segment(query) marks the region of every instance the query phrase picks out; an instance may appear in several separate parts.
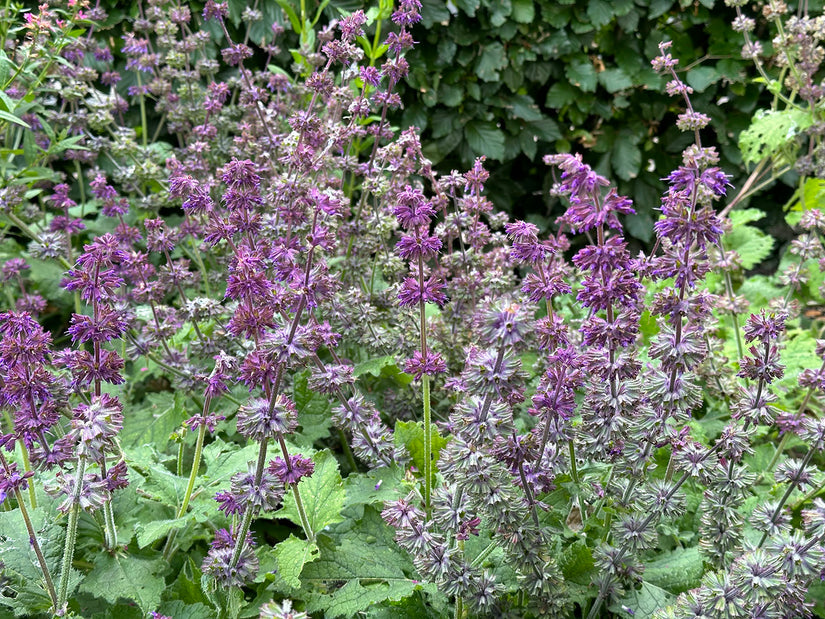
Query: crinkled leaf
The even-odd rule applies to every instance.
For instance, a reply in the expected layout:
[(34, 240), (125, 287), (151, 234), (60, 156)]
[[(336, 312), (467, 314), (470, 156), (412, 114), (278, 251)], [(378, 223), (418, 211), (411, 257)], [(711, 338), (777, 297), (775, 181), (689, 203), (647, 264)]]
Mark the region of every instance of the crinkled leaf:
[(331, 595), (317, 594), (312, 594), (307, 603), (307, 610), (312, 613), (323, 611), (323, 616), (333, 619), (339, 617), (353, 617), (379, 603), (387, 601), (400, 601), (422, 588), (421, 584), (414, 580), (405, 579), (403, 580), (375, 583), (363, 585), (357, 580), (350, 581)]
[(194, 603), (186, 603), (180, 600), (175, 600), (168, 602), (163, 602), (158, 609), (158, 613), (177, 619), (212, 619), (217, 617), (216, 612), (211, 608), (200, 602)]
[(393, 466), (374, 469), (366, 473), (358, 473), (349, 475), (345, 481), (346, 495), (346, 505), (373, 504), (397, 499), (400, 492), (399, 487), (405, 472), (397, 466)]
[[(338, 463), (334, 456), (327, 449), (315, 454), (313, 458), (315, 469), (311, 477), (302, 479), (298, 486), (302, 501), (311, 530), (316, 534), (329, 525), (342, 520), (341, 512), (346, 498), (346, 492), (339, 471)], [(301, 522), (295, 501), (293, 492), (289, 491), (284, 499), (284, 506), (279, 515), (288, 519), (300, 526)]]
[(187, 411), (184, 405), (185, 395), (179, 391), (172, 392), (164, 391), (160, 392), (148, 393), (145, 400), (141, 406), (133, 408), (124, 419), (124, 425), (120, 436), (123, 445), (127, 447), (148, 444), (153, 445), (159, 449), (163, 449), (168, 442), (172, 433), (180, 427), (182, 423), (192, 415), (193, 411)]
[(588, 585), (591, 581), (591, 572), (595, 566), (592, 554), (592, 550), (583, 543), (575, 543), (564, 550), (559, 560), (559, 566), (566, 580), (583, 585)]
[(740, 255), (742, 266), (746, 269), (751, 269), (758, 265), (770, 255), (774, 245), (774, 239), (757, 228), (747, 225), (734, 227), (724, 238), (725, 246), (735, 251)]
[(746, 209), (741, 209), (730, 212), (729, 216), (734, 228), (763, 219), (765, 217), (765, 213), (759, 209), (753, 208)]
[(291, 589), (299, 589), (301, 585), (299, 577), (306, 564), (316, 560), (319, 556), (319, 550), (316, 544), (290, 534), (290, 537), (278, 544), (274, 551), (277, 573), (277, 577), (284, 581)]
[(146, 613), (156, 610), (166, 586), (163, 576), (169, 565), (160, 557), (152, 559), (135, 556), (112, 556), (105, 553), (101, 553), (96, 556), (94, 569), (84, 578), (80, 590), (113, 603), (122, 598), (133, 600)]
[(812, 119), (810, 113), (797, 109), (792, 108), (780, 111), (760, 111), (753, 119), (749, 128), (740, 133), (739, 144), (743, 159), (747, 163), (757, 163), (767, 156), (773, 155), (781, 148), (794, 141), (798, 135), (812, 124)]

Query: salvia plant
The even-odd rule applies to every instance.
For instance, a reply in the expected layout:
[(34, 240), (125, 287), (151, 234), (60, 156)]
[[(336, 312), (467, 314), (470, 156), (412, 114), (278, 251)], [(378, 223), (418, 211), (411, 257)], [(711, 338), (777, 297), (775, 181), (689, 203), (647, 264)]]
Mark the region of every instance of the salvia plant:
[[(543, 157), (560, 213), (550, 230), (496, 211), (484, 190), (490, 175), (482, 156), (465, 172), (434, 169), (415, 128), (392, 126), (423, 6), (418, 0), (399, 0), (366, 12), (276, 2), (285, 22), (263, 28), (265, 8), (208, 1), (199, 9), (167, 0), (141, 1), (119, 31), (102, 6), (75, 0), (27, 8), (8, 2), (0, 18), (0, 122), (4, 138), (0, 167), (0, 277), (3, 283), (0, 347), (0, 614), (12, 617), (501, 617), (806, 617), (825, 613), (825, 428), (820, 405), (825, 389), (823, 195), (822, 63), (825, 19), (771, 0), (756, 19), (738, 2), (733, 30), (772, 100), (739, 139), (748, 180), (736, 187), (712, 145), (713, 120), (693, 105), (693, 90), (665, 41), (652, 63), (673, 103), (673, 122), (685, 135), (680, 167), (666, 174), (651, 246), (643, 250), (625, 239), (623, 222), (638, 206), (573, 152)], [(798, 236), (780, 251), (778, 269), (753, 272), (775, 250), (773, 239), (753, 224), (764, 215), (747, 201), (780, 176), (799, 188), (785, 207)]]

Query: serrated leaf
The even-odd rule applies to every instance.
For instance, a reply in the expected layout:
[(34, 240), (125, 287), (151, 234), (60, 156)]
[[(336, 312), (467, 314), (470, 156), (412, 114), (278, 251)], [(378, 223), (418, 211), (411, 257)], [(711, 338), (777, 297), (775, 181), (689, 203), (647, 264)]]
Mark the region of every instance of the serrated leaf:
[(161, 558), (150, 559), (134, 556), (112, 556), (101, 552), (96, 557), (94, 569), (83, 579), (80, 590), (113, 603), (122, 598), (135, 601), (144, 613), (156, 610), (166, 586), (163, 576), (169, 565)]
[(316, 560), (319, 556), (319, 550), (317, 544), (290, 535), (291, 536), (278, 544), (274, 552), (278, 575), (290, 588), (297, 589), (302, 585), (299, 577), (306, 564)]
[(308, 385), (309, 372), (303, 372), (295, 378), (293, 385), (293, 400), (296, 406), (299, 426), (301, 427), (301, 432), (295, 435), (295, 440), (303, 444), (311, 446), (315, 441), (330, 437), (331, 416), (332, 406), (327, 396), (312, 391)]
[(585, 92), (594, 92), (596, 87), (597, 79), (597, 75), (595, 69), (590, 61), (579, 58), (574, 58), (565, 68), (565, 74), (570, 82)]
[(212, 619), (218, 616), (216, 612), (211, 608), (200, 602), (192, 603), (186, 603), (180, 600), (169, 601), (162, 603), (158, 609), (158, 613), (176, 619)]
[(483, 121), (474, 121), (467, 122), (467, 124), (464, 128), (464, 136), (473, 152), (477, 156), (485, 156), (491, 159), (500, 160), (504, 158), (505, 150), (505, 137), (503, 132), (492, 123)]
[(123, 444), (128, 447), (149, 444), (153, 445), (159, 449), (163, 449), (167, 444), (172, 433), (179, 428), (183, 422), (192, 415), (184, 407), (185, 395), (180, 391), (172, 392), (166, 392), (148, 393), (142, 405), (133, 409), (130, 414), (125, 416), (121, 437)]
[(399, 467), (394, 465), (390, 467), (383, 467), (372, 470), (366, 473), (358, 473), (349, 475), (345, 481), (346, 495), (346, 506), (354, 505), (381, 503), (396, 499), (400, 493), (399, 486), (404, 476), (404, 471)]
[[(406, 448), (410, 455), (413, 463), (419, 472), (423, 472), (425, 460), (424, 441), (424, 431), (423, 422), (412, 422), (396, 421), (394, 437), (396, 446), (402, 446)], [(437, 470), (437, 464), (441, 449), (447, 444), (448, 440), (440, 435), (435, 424), (431, 424), (432, 432), (432, 449), (433, 475)]]
[(754, 208), (749, 208), (747, 209), (743, 209), (731, 211), (728, 216), (730, 218), (734, 228), (743, 225), (757, 221), (759, 221), (765, 217), (765, 214), (762, 210)]
[(575, 543), (564, 550), (559, 560), (559, 566), (566, 580), (583, 585), (588, 585), (591, 581), (591, 572), (595, 565), (592, 554), (592, 550), (583, 543)]
[(734, 250), (739, 254), (743, 268), (752, 269), (763, 261), (770, 255), (774, 245), (774, 239), (755, 227), (743, 225), (733, 229), (723, 237), (726, 247)]
[[(311, 477), (300, 480), (298, 487), (311, 531), (316, 534), (328, 526), (343, 519), (341, 512), (346, 498), (346, 494), (340, 474), (337, 460), (327, 449), (314, 455), (315, 469)], [(294, 494), (290, 491), (284, 498), (284, 507), (278, 514), (300, 526), (301, 521), (294, 498)]]
[(356, 579), (347, 583), (332, 595), (312, 595), (307, 602), (307, 610), (312, 613), (323, 611), (323, 616), (331, 618), (344, 617), (353, 617), (379, 603), (387, 601), (399, 601), (410, 596), (423, 586), (418, 582), (413, 580), (401, 580), (363, 585)]
[(793, 142), (801, 132), (811, 126), (812, 120), (810, 113), (792, 108), (780, 111), (760, 111), (753, 119), (749, 128), (740, 133), (739, 146), (745, 163), (756, 163), (768, 156), (774, 155), (782, 148)]

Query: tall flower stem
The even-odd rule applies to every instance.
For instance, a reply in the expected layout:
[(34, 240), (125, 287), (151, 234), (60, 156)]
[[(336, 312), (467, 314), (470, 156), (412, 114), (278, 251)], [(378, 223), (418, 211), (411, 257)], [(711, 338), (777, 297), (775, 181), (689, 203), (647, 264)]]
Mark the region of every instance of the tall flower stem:
[[(51, 601), (55, 610), (58, 608), (57, 600), (58, 600), (51, 574), (45, 559), (34, 528), (20, 490), (15, 489), (15, 496), (29, 536), (30, 543), (34, 551), (41, 569)], [(9, 465), (4, 455), (0, 451), (0, 463), (7, 472), (9, 472)], [(29, 490), (33, 493), (33, 485), (29, 483)]]
[(86, 466), (86, 456), (78, 456), (75, 474), (75, 484), (69, 514), (63, 555), (61, 567), (60, 588), (57, 603), (55, 607), (56, 613), (63, 613), (68, 594), (68, 587), (76, 542), (77, 528), (83, 484), (83, 478)]

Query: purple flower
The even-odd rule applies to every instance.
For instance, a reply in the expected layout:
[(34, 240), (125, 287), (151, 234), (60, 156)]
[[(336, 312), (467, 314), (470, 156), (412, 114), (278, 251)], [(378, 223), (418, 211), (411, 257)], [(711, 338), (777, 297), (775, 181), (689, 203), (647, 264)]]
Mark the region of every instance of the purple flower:
[(271, 404), (269, 400), (261, 398), (252, 399), (238, 409), (237, 418), (238, 432), (247, 438), (259, 441), (289, 434), (293, 432), (297, 426), (297, 413), (294, 403), (283, 394), (279, 394)]
[(398, 295), (400, 307), (416, 306), (422, 301), (426, 303), (434, 303), (442, 308), (448, 299), (444, 291), (446, 285), (433, 275), (420, 284), (415, 278), (405, 278)]
[(417, 350), (413, 354), (412, 358), (406, 360), (405, 365), (405, 372), (413, 375), (415, 380), (420, 380), (423, 375), (433, 376), (439, 373), (446, 372), (447, 368), (446, 364), (440, 354), (439, 354), (428, 349), (426, 356)]
[(268, 467), (268, 471), (274, 475), (285, 485), (293, 485), (298, 483), (302, 478), (311, 476), (314, 471), (314, 463), (310, 458), (305, 458), (299, 454), (293, 454), (289, 456), (289, 463), (280, 457), (271, 460)]

